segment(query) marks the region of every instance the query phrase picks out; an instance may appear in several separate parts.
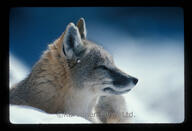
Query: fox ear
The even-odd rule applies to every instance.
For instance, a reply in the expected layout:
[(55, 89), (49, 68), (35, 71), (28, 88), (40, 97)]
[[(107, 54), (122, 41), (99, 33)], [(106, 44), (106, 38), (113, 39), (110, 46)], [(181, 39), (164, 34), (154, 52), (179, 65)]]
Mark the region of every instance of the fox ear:
[(67, 27), (64, 35), (63, 42), (63, 51), (65, 56), (69, 59), (73, 58), (73, 57), (78, 55), (83, 49), (83, 45), (82, 43), (80, 34), (78, 28), (72, 23), (70, 23)]
[(77, 21), (77, 26), (78, 28), (82, 39), (86, 39), (87, 33), (86, 26), (84, 18), (80, 18), (78, 22)]

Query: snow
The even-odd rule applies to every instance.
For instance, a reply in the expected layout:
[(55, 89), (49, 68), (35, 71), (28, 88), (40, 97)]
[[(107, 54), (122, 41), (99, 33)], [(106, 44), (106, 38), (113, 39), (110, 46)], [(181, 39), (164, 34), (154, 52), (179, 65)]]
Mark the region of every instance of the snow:
[(20, 81), (24, 79), (27, 75), (28, 73), (29, 75), (29, 70), (30, 72), (29, 68), (26, 67), (20, 60), (10, 53), (9, 62), (10, 63), (9, 68), (10, 69), (9, 74), (10, 78), (9, 85), (10, 88), (13, 84), (15, 84)]
[(62, 123), (69, 124), (77, 123), (81, 124), (86, 123), (90, 123), (89, 121), (81, 117), (74, 116), (72, 117), (64, 117), (64, 115), (60, 114), (51, 114), (45, 113), (45, 112), (35, 108), (27, 106), (24, 106), (10, 105), (10, 122), (14, 124), (64, 124)]
[[(157, 45), (165, 44), (165, 46), (158, 46), (150, 48), (151, 47), (144, 47), (137, 44), (131, 48), (129, 47), (129, 51), (125, 50), (128, 48), (115, 48), (114, 53), (114, 58), (116, 63), (119, 68), (128, 73), (139, 78), (139, 81), (135, 88), (129, 93), (124, 95), (128, 105), (128, 109), (134, 112), (136, 117), (132, 119), (134, 123), (182, 123), (184, 120), (184, 54), (182, 46), (177, 46), (177, 41), (171, 40), (165, 40), (167, 41), (162, 41)], [(124, 59), (126, 58), (122, 56), (126, 56), (127, 61)]]

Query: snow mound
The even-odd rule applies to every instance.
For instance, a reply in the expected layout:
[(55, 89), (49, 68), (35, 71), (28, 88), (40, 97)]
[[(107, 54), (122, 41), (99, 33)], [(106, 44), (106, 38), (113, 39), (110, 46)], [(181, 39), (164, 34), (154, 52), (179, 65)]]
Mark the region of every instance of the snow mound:
[(49, 114), (43, 111), (32, 107), (26, 106), (24, 106), (10, 105), (10, 122), (13, 124), (74, 124), (74, 123), (78, 124), (86, 123), (90, 123), (89, 121), (81, 117), (76, 116), (64, 117), (63, 116), (65, 115), (57, 114)]

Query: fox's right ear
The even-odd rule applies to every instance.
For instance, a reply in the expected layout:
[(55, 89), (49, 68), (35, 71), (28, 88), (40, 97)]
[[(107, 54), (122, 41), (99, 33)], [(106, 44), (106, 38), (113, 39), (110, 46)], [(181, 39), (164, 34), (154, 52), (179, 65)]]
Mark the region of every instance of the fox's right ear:
[(64, 55), (68, 58), (66, 59), (71, 59), (78, 56), (78, 53), (79, 55), (81, 51), (84, 50), (84, 46), (83, 46), (80, 34), (78, 28), (72, 23), (70, 23), (67, 27), (65, 32), (64, 35), (63, 41), (62, 43), (63, 47), (63, 51)]
[(82, 39), (86, 39), (87, 33), (86, 26), (84, 18), (80, 18), (77, 23), (77, 26), (78, 28)]

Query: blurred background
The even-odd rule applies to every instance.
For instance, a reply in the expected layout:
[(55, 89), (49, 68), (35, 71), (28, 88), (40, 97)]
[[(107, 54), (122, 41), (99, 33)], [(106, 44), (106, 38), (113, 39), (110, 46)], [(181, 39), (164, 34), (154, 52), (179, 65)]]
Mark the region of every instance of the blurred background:
[(57, 39), (65, 29), (69, 22), (77, 22), (79, 18), (84, 17), (86, 23), (88, 35), (87, 39), (95, 42), (104, 47), (107, 51), (111, 53), (117, 66), (129, 74), (138, 78), (139, 80), (138, 84), (132, 91), (127, 94), (123, 95), (125, 97), (129, 111), (134, 113), (133, 123), (180, 123), (184, 121), (184, 19), (182, 8), (176, 7), (65, 7), (61, 8), (35, 7), (12, 8), (10, 11), (9, 27), (10, 53), (10, 86), (25, 78), (35, 63), (40, 57), (43, 51), (47, 49), (47, 45)]

